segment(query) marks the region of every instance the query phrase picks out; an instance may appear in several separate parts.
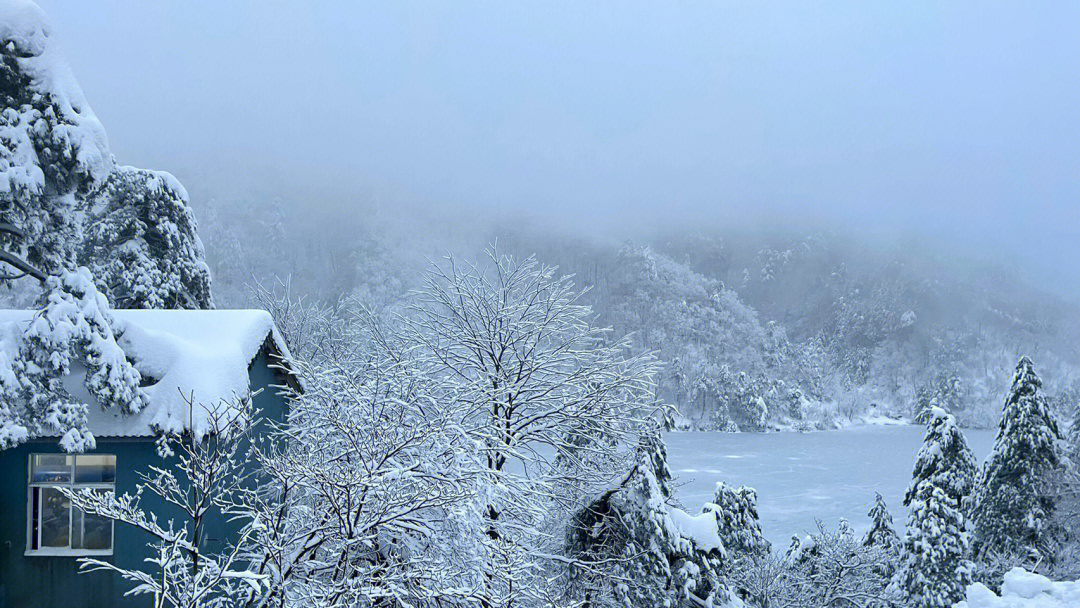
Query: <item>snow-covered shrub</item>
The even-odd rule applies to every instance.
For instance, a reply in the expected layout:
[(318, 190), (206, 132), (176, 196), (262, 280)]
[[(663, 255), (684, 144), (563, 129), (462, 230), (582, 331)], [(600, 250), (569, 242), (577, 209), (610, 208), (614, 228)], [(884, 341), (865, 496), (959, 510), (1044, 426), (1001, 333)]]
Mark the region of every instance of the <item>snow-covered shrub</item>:
[(818, 531), (801, 540), (796, 538), (785, 556), (787, 567), (785, 588), (776, 592), (780, 600), (773, 605), (803, 608), (835, 608), (856, 606), (869, 607), (886, 606), (888, 578), (882, 574), (881, 564), (890, 558), (885, 549), (877, 545), (866, 545), (857, 538), (848, 522), (843, 519), (835, 530), (828, 529), (818, 521)]

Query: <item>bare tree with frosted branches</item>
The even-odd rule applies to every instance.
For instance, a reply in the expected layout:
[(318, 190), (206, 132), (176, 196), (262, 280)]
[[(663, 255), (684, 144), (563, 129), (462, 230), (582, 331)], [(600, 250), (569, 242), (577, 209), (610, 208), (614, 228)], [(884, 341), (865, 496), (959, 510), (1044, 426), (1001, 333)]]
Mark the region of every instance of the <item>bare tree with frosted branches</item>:
[(492, 246), (483, 265), (464, 264), (452, 257), (432, 266), (405, 322), (409, 340), (445, 379), (459, 406), (462, 425), (480, 443), (488, 480), (484, 518), (490, 551), (486, 566), (487, 585), (482, 606), (512, 606), (530, 594), (544, 594), (543, 555), (553, 555), (562, 535), (549, 523), (565, 524), (565, 514), (628, 471), (629, 454), (625, 447), (651, 399), (655, 366), (650, 356), (630, 356), (627, 342), (611, 342), (607, 330), (594, 327), (592, 310), (580, 302), (584, 292), (576, 289), (570, 277), (556, 275), (556, 268), (540, 264), (533, 256), (521, 261), (502, 255)]

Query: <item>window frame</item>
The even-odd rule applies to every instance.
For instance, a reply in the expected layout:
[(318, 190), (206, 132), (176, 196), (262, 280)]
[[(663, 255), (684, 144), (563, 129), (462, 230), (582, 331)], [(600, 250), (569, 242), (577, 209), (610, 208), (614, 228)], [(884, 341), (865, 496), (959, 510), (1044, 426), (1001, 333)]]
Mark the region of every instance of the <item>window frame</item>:
[[(77, 454), (55, 453), (31, 453), (28, 458), (27, 479), (27, 507), (26, 540), (24, 555), (30, 557), (82, 557), (113, 556), (115, 546), (115, 520), (109, 520), (109, 549), (88, 549), (71, 547), (76, 508), (68, 502), (68, 547), (42, 547), (40, 542), (42, 530), (41, 517), (44, 501), (39, 499), (36, 514), (34, 512), (35, 503), (34, 496), (36, 489), (64, 487), (76, 491), (87, 489), (110, 490), (116, 492), (116, 455), (103, 453)], [(112, 456), (114, 473), (112, 482), (92, 482), (76, 483), (77, 462), (80, 456)], [(34, 459), (38, 456), (62, 456), (71, 457), (69, 468), (69, 482), (33, 482), (33, 469)], [(37, 535), (37, 549), (33, 549), (35, 531)], [(34, 528), (35, 514), (39, 523), (36, 532)]]

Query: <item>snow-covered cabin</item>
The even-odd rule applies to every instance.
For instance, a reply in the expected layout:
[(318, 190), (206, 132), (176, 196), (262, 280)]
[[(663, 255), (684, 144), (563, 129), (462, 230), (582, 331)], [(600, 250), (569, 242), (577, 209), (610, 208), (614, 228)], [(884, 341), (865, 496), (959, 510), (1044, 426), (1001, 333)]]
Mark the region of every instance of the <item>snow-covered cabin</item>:
[[(56, 486), (108, 488), (120, 493), (135, 491), (139, 473), (163, 464), (154, 444), (159, 432), (191, 432), (197, 436), (212, 430), (210, 412), (248, 398), (263, 420), (286, 421), (289, 403), (281, 388), (296, 381), (287, 370), (285, 346), (268, 313), (255, 310), (112, 310), (119, 336), (118, 343), (140, 373), (148, 403), (139, 413), (127, 415), (96, 407), (82, 386), (77, 369), (64, 382), (69, 393), (90, 403), (89, 428), (97, 440), (95, 449), (72, 455), (61, 450), (58, 437), (39, 437), (0, 452), (0, 608), (151, 606), (152, 596), (122, 597), (129, 585), (110, 572), (78, 573), (78, 557), (89, 556), (131, 566), (140, 565), (149, 554), (146, 537), (132, 528), (87, 516), (71, 508)], [(35, 311), (0, 311), (0, 363), (14, 356), (18, 336), (31, 321)], [(223, 540), (229, 534), (224, 523), (220, 529), (204, 531), (208, 541)], [(157, 497), (147, 496), (143, 505), (159, 513), (150, 501)], [(167, 517), (168, 510), (161, 504), (160, 513)]]

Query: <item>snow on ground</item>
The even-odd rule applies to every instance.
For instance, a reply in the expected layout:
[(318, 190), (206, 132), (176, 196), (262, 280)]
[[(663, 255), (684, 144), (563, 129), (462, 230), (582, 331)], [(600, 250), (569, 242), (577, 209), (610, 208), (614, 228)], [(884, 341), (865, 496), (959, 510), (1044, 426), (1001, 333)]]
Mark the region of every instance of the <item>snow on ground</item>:
[(956, 608), (1080, 608), (1080, 582), (1053, 582), (1042, 576), (1028, 572), (1019, 568), (1015, 568), (1005, 575), (1000, 596), (978, 582), (968, 587), (965, 600), (955, 604)]
[[(669, 465), (676, 476), (676, 496), (689, 513), (698, 513), (704, 503), (712, 500), (717, 481), (754, 487), (758, 492), (760, 518), (764, 535), (777, 547), (786, 547), (793, 534), (803, 535), (816, 530), (815, 517), (832, 529), (841, 517), (848, 519), (860, 534), (870, 526), (866, 514), (878, 491), (884, 496), (900, 534), (907, 519), (902, 497), (910, 481), (915, 454), (921, 444), (924, 431), (922, 426), (861, 426), (836, 431), (757, 433), (679, 432), (665, 434)], [(965, 437), (977, 458), (984, 458), (992, 448), (994, 432), (989, 430), (965, 430)]]

